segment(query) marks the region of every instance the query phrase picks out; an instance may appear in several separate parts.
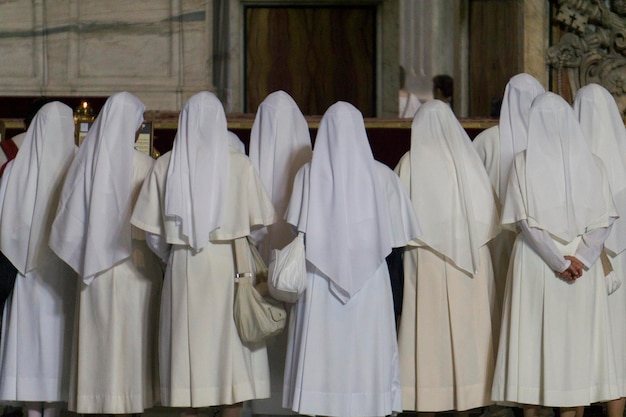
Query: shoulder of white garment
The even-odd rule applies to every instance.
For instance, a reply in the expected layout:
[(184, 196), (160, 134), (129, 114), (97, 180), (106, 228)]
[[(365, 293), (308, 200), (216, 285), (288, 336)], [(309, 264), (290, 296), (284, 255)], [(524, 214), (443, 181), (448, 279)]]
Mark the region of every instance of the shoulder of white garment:
[(396, 174), (400, 179), (406, 190), (410, 191), (410, 179), (411, 165), (410, 150), (401, 157), (399, 161), (394, 170)]
[(145, 231), (159, 235), (166, 235), (166, 230), (163, 221), (161, 208), (162, 206), (162, 200), (164, 197), (165, 185), (171, 152), (167, 152), (155, 161), (150, 163), (150, 167), (136, 201), (131, 220), (131, 224)]
[(133, 162), (133, 168), (136, 173), (140, 176), (143, 174), (144, 177), (148, 175), (154, 163), (154, 159), (144, 153), (134, 149)]
[(308, 207), (309, 203), (308, 199), (309, 195), (309, 182), (310, 162), (308, 162), (299, 169), (294, 177), (292, 190), (288, 206), (284, 216), (285, 221), (295, 227), (298, 231), (306, 233), (306, 225), (308, 217)]
[(210, 233), (210, 240), (215, 241), (229, 240), (249, 235), (253, 228), (271, 225), (278, 220), (271, 201), (253, 165), (247, 156), (232, 149), (229, 152), (229, 165), (228, 190), (226, 194), (225, 211), (221, 226)]
[(406, 245), (411, 241), (421, 235), (421, 231), (418, 220), (406, 189), (398, 175), (388, 167), (382, 163), (378, 163), (379, 176), (381, 177), (384, 189), (387, 193), (384, 197), (389, 206), (390, 222), (389, 226), (392, 235), (393, 247), (401, 247)]
[(485, 158), (484, 155), (489, 153), (489, 149), (494, 149), (499, 143), (499, 126), (497, 125), (489, 128), (483, 131), (478, 135), (475, 138), (472, 142), (474, 149), (476, 149), (480, 156), (484, 163)]

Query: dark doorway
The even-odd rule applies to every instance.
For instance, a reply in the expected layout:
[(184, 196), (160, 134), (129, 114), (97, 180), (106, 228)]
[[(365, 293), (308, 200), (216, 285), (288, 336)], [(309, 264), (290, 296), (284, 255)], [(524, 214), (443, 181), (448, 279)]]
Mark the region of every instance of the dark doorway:
[(340, 100), (352, 103), (367, 117), (375, 117), (376, 6), (354, 7), (250, 7), (245, 9), (245, 82), (246, 86), (245, 109), (246, 113), (255, 113), (260, 102), (270, 93), (277, 90), (283, 90), (291, 94), (305, 115), (322, 115), (330, 105)]

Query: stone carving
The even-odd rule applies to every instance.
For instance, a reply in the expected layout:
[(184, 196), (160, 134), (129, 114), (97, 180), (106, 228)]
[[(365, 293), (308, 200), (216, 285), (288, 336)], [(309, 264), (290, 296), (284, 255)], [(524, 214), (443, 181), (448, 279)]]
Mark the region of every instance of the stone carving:
[(558, 43), (549, 48), (546, 55), (546, 61), (552, 68), (556, 69), (558, 93), (563, 95), (562, 75), (565, 70), (568, 75), (570, 92), (573, 97), (579, 88), (590, 83), (600, 84), (613, 94), (622, 114), (626, 109), (626, 0), (611, 0), (609, 5), (603, 0), (558, 0), (557, 11), (553, 20), (567, 32), (561, 36)]

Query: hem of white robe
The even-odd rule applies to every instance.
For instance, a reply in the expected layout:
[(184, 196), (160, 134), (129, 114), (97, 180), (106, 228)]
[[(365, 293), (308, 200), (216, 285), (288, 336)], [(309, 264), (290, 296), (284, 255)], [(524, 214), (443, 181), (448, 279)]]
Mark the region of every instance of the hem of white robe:
[(438, 412), (454, 410), (459, 411), (463, 411), (490, 405), (494, 402), (490, 399), (491, 391), (491, 387), (484, 383), (459, 387), (427, 388), (404, 387), (402, 389), (403, 409), (408, 411), (431, 412)]
[(166, 387), (161, 387), (161, 393), (162, 405), (166, 407), (190, 407), (194, 408), (233, 404), (249, 400), (269, 398), (270, 394), (270, 380), (262, 381), (255, 380), (254, 384), (246, 383), (232, 386), (230, 390), (220, 387), (196, 388), (183, 388), (173, 389)]
[(35, 377), (5, 377), (0, 380), (0, 401), (52, 402), (68, 402), (68, 397), (67, 393), (63, 393), (61, 381), (57, 378), (45, 378), (41, 376)]
[(80, 414), (128, 414), (143, 413), (145, 409), (153, 407), (153, 403), (146, 403), (145, 398), (153, 396), (144, 394), (122, 394), (116, 395), (111, 394), (107, 395), (76, 395), (76, 401), (70, 401), (68, 405), (68, 410)]
[(573, 390), (547, 390), (534, 387), (525, 387), (511, 386), (505, 387), (494, 384), (493, 391), (493, 400), (499, 403), (506, 402), (521, 404), (537, 405), (549, 407), (569, 407), (584, 406), (599, 402), (604, 402), (616, 399), (620, 397), (620, 391), (616, 386), (609, 384), (600, 384), (584, 388)]
[(299, 414), (344, 417), (354, 416), (365, 417), (387, 416), (395, 412), (402, 412), (401, 405), (400, 390), (393, 391), (382, 393), (378, 392), (356, 393), (333, 393), (309, 391), (302, 391), (296, 388), (292, 397), (293, 399), (291, 409)]

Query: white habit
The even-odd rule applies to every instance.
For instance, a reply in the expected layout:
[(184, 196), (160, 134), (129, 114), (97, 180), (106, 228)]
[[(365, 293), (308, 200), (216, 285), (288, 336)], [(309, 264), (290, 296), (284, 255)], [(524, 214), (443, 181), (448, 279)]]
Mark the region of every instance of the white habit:
[(158, 399), (155, 395), (157, 379), (155, 362), (158, 299), (162, 278), (159, 262), (147, 246), (143, 234), (132, 228), (130, 222), (131, 211), (142, 183), (152, 167), (152, 159), (134, 149), (135, 133), (143, 121), (144, 105), (134, 96), (128, 93), (117, 93), (109, 98), (80, 147), (66, 178), (50, 241), (50, 247), (79, 273), (76, 319), (70, 383), (69, 410), (79, 413), (95, 413), (114, 414), (141, 413), (145, 408), (152, 407)]
[(413, 120), (411, 150), (399, 162), (396, 171), (410, 193), (412, 204), (422, 226), (423, 234), (404, 252), (404, 297), (399, 329), (399, 343), (403, 409), (424, 412), (470, 409), (490, 404), (490, 392), (495, 358), (493, 334), (494, 282), (491, 260), (487, 244), (498, 232), (498, 214), (492, 186), (478, 157), (471, 147), (471, 142), (449, 107), (441, 101), (434, 100), (421, 106)]
[(73, 270), (49, 250), (48, 245), (52, 216), (54, 216), (64, 177), (75, 153), (73, 114), (70, 108), (57, 101), (44, 105), (34, 118), (26, 134), (20, 151), (4, 173), (1, 186), (2, 206), (0, 221), (0, 249), (18, 270), (13, 292), (7, 302), (3, 316), (0, 361), (0, 400), (47, 402), (68, 401), (70, 359), (77, 277)]
[(307, 289), (291, 311), (283, 405), (301, 414), (333, 416), (383, 416), (402, 410), (394, 313), (389, 275), (385, 258), (393, 247), (400, 247), (421, 233), (406, 192), (391, 170), (373, 159), (360, 112), (347, 103), (339, 102), (330, 107), (321, 121), (311, 163), (304, 166), (296, 175), (286, 220), (305, 235), (307, 266)]
[[(295, 174), (305, 163), (310, 161), (312, 154), (310, 134), (306, 120), (292, 97), (282, 90), (269, 95), (260, 105), (252, 128), (250, 142), (250, 160), (259, 174), (261, 180), (279, 216), (285, 213), (292, 191)], [(267, 414), (271, 415), (290, 413), (288, 409), (282, 407), (283, 381), (288, 332), (285, 331), (267, 341), (271, 381), (271, 395), (269, 399), (257, 400), (252, 403), (252, 414)], [(267, 233), (259, 238), (256, 243), (265, 262), (269, 265), (271, 250), (281, 249), (293, 239), (294, 234), (290, 225), (283, 218), (267, 228)]]
[[(601, 262), (597, 261), (611, 224), (617, 215), (612, 201), (602, 162), (591, 154), (571, 108), (563, 99), (552, 93), (544, 93), (534, 101), (529, 117), (527, 150), (517, 155), (510, 171), (502, 221), (503, 225), (522, 227), (514, 246), (506, 286), (500, 341), (492, 394), (494, 400), (536, 405), (570, 407), (617, 398), (614, 357), (611, 343), (607, 294)], [(571, 265), (564, 255), (573, 255), (585, 264), (583, 275), (572, 283), (555, 275)]]
[(132, 223), (145, 231), (153, 242), (152, 247), (167, 264), (161, 300), (159, 332), (159, 368), (161, 380), (161, 401), (164, 406), (179, 407), (202, 407), (235, 403), (269, 396), (269, 372), (265, 345), (246, 346), (242, 344), (233, 321), (233, 301), (235, 288), (232, 240), (249, 235), (252, 227), (271, 225), (275, 220), (275, 212), (253, 166), (245, 155), (228, 147), (226, 120), (222, 105), (212, 93), (202, 92), (190, 98), (181, 112), (178, 131), (172, 151), (159, 158), (144, 185), (133, 213)]
[[(539, 82), (529, 74), (521, 73), (512, 77), (507, 84), (503, 98), (499, 124), (484, 131), (474, 139), (473, 145), (484, 165), (493, 187), (501, 203), (504, 199), (509, 168), (516, 153), (526, 149), (527, 136), (528, 116), (533, 99), (545, 91)], [(493, 322), (499, 332), (501, 309), (510, 256), (516, 235), (515, 231), (504, 229), (488, 243), (491, 254), (496, 288), (496, 308), (493, 313), (498, 317)]]
[(617, 381), (621, 398), (626, 396), (626, 288), (625, 284), (626, 278), (626, 132), (622, 118), (612, 95), (604, 88), (596, 84), (590, 84), (578, 90), (574, 104), (574, 109), (592, 153), (602, 160), (607, 170), (608, 180), (615, 204), (620, 217), (613, 224), (611, 233), (603, 245), (615, 272), (605, 278), (611, 290), (616, 290), (609, 296), (609, 303), (612, 337), (616, 363)]

